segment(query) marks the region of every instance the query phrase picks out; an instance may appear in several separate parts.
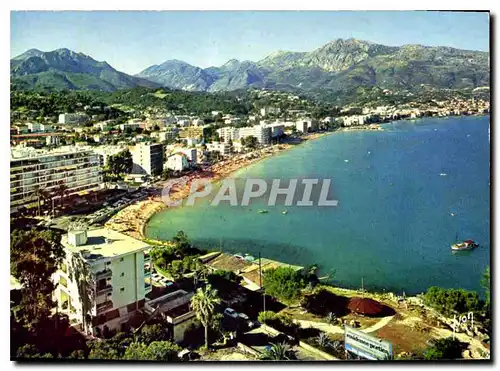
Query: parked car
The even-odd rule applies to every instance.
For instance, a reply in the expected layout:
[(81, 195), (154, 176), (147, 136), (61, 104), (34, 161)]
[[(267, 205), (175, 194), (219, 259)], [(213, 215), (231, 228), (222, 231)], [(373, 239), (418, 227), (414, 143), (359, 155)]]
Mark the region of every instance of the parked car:
[(249, 321), (250, 320), (248, 316), (244, 313), (239, 313), (239, 317), (244, 320), (247, 321)]
[(231, 317), (236, 319), (238, 318), (238, 314), (234, 309), (230, 308), (226, 308), (224, 311), (224, 314)]

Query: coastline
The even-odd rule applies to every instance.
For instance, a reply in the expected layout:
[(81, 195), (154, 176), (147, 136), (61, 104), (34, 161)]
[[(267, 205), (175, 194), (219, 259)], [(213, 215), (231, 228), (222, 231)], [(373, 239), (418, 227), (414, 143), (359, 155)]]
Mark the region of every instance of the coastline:
[[(157, 213), (169, 209), (162, 199), (161, 189), (171, 181), (172, 186), (169, 198), (173, 201), (183, 200), (189, 196), (192, 180), (203, 178), (209, 178), (211, 183), (216, 183), (236, 172), (260, 161), (274, 156), (310, 141), (340, 132), (361, 131), (385, 131), (381, 124), (391, 124), (401, 121), (416, 121), (428, 118), (443, 118), (456, 117), (452, 116), (427, 116), (415, 118), (404, 118), (384, 123), (356, 126), (342, 127), (332, 131), (309, 133), (302, 137), (299, 143), (283, 143), (257, 150), (249, 153), (238, 155), (201, 170), (196, 170), (179, 178), (172, 179), (158, 183), (159, 189), (153, 190), (148, 200), (140, 201), (125, 208), (112, 217), (105, 225), (110, 228), (138, 239), (146, 239), (145, 230), (149, 221)], [(490, 114), (479, 114), (475, 115), (459, 115), (463, 117), (474, 116), (486, 116)], [(166, 242), (158, 240), (159, 243)]]
[[(279, 144), (241, 155), (238, 155), (233, 158), (217, 163), (206, 169), (195, 171), (192, 173), (170, 181), (172, 186), (169, 198), (173, 201), (183, 200), (189, 196), (192, 182), (196, 179), (205, 178), (209, 178), (211, 183), (216, 183), (226, 178), (235, 172), (261, 161), (275, 156), (305, 143), (344, 130), (335, 130), (326, 132), (314, 133), (310, 133), (301, 138), (300, 142), (292, 144), (288, 143)], [(160, 188), (153, 191), (151, 196), (146, 200), (139, 201), (123, 209), (116, 214), (105, 223), (106, 227), (128, 235), (137, 239), (154, 241), (158, 243), (165, 243), (166, 241), (158, 240), (158, 241), (147, 238), (145, 231), (147, 224), (154, 215), (169, 208), (162, 199), (161, 190), (170, 180), (160, 182)], [(363, 130), (374, 130), (367, 128)]]

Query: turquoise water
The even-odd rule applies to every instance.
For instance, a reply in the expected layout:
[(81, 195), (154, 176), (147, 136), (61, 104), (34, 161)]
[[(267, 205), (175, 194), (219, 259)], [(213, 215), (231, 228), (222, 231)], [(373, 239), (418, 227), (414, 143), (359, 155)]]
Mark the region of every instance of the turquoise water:
[[(241, 178), (332, 178), (333, 197), (339, 201), (338, 207), (287, 207), (288, 215), (282, 215), (283, 206), (265, 206), (252, 204), (247, 207), (230, 207), (226, 201), (215, 207), (203, 201), (192, 207), (184, 207), (156, 214), (145, 231), (150, 238), (167, 239), (182, 229), (198, 246), (217, 249), (220, 243), (224, 251), (257, 255), (305, 266), (315, 263), (319, 265), (321, 274), (336, 270), (332, 282), (345, 287), (360, 287), (363, 278), (365, 288), (414, 293), (425, 291), (431, 285), (479, 290), (481, 274), (490, 261), (490, 148), (488, 138), (489, 116), (405, 121), (384, 125), (384, 132), (368, 131), (335, 133), (306, 143), (286, 152), (248, 167), (234, 174), (240, 190)], [(459, 239), (473, 238), (480, 244), (479, 249), (454, 255), (449, 248), (458, 234)], [(269, 210), (269, 214), (258, 214), (257, 210), (263, 208)]]

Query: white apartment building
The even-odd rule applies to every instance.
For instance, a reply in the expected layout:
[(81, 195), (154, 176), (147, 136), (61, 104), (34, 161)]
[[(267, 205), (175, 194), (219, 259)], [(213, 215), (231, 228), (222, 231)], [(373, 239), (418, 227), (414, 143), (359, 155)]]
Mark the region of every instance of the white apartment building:
[(205, 125), (204, 120), (200, 119), (193, 119), (192, 121), (192, 125), (195, 126), (203, 126)]
[(139, 143), (130, 149), (133, 159), (133, 163), (132, 174), (140, 174), (157, 175), (161, 174), (163, 167), (164, 153), (163, 144), (155, 143)]
[(133, 131), (134, 130), (141, 127), (141, 122), (127, 122), (129, 123), (120, 124), (119, 127), (122, 132), (129, 128)]
[(41, 124), (37, 123), (27, 123), (28, 130), (32, 133), (39, 132), (41, 131)]
[(11, 149), (10, 166), (10, 194), (11, 212), (17, 211), (18, 207), (36, 204), (35, 191), (40, 188), (50, 192), (57, 188), (60, 183), (65, 184), (68, 189), (68, 195), (77, 194), (99, 189), (102, 183), (101, 164), (99, 155), (91, 150), (72, 146), (65, 146), (50, 151), (44, 150), (37, 150), (28, 147)]
[(260, 110), (261, 117), (262, 116), (266, 116), (270, 114), (279, 114), (281, 111), (282, 110), (278, 107), (265, 107)]
[(87, 114), (83, 113), (65, 113), (59, 115), (59, 120), (57, 121), (61, 124), (76, 124), (85, 123), (89, 121), (89, 117)]
[(226, 142), (213, 142), (207, 144), (207, 151), (212, 152), (212, 151), (219, 152), (221, 155), (226, 156), (230, 154), (231, 152), (231, 146)]
[(40, 124), (39, 129), (40, 131), (45, 132), (49, 132), (54, 131), (54, 125), (50, 124)]
[(302, 119), (297, 121), (296, 122), (296, 127), (297, 131), (304, 133), (315, 131), (319, 128), (317, 122), (310, 119)]
[(187, 119), (177, 120), (177, 125), (181, 126), (182, 127), (186, 127), (191, 126), (191, 120)]
[(351, 116), (347, 116), (343, 117), (343, 120), (344, 126), (350, 126), (363, 125), (369, 122), (369, 116), (367, 115), (355, 115)]
[(102, 336), (106, 326), (110, 330), (121, 331), (124, 324), (139, 310), (145, 307), (145, 295), (152, 291), (151, 278), (151, 258), (147, 252), (150, 246), (143, 242), (118, 232), (108, 229), (100, 229), (71, 231), (60, 239), (65, 252), (65, 258), (59, 269), (53, 276), (54, 281), (57, 285), (54, 295), (58, 305), (58, 312), (67, 314), (72, 323), (81, 324), (85, 332), (97, 336)]
[(166, 169), (177, 171), (182, 171), (188, 168), (189, 167), (189, 163), (187, 157), (184, 153), (176, 153), (167, 157), (167, 160), (164, 166), (165, 170)]
[(266, 125), (253, 125), (255, 126), (238, 128), (232, 127), (224, 127), (216, 130), (220, 137), (227, 143), (230, 140), (234, 141), (249, 136), (255, 136), (260, 144), (264, 145), (269, 144), (271, 137), (272, 129)]
[(262, 145), (266, 145), (270, 143), (272, 129), (268, 127), (265, 125), (254, 125), (253, 127), (247, 128), (240, 128), (240, 139), (247, 136), (253, 136), (257, 138), (258, 143)]
[(236, 128), (231, 126), (227, 126), (217, 129), (216, 131), (218, 134), (220, 139), (227, 143), (230, 139), (232, 141), (239, 140), (239, 128)]

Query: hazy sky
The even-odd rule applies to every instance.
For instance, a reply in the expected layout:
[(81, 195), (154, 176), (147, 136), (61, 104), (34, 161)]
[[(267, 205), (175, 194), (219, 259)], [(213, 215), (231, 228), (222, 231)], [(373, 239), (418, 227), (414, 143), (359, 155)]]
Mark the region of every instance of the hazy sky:
[(417, 44), (450, 46), (465, 49), (489, 51), (489, 13), (401, 11), (387, 12), (294, 11), (238, 12), (234, 11), (162, 12), (89, 11), (85, 12), (11, 12), (11, 58), (31, 48), (48, 51), (63, 47), (87, 54), (99, 61), (106, 61), (118, 70), (132, 74), (137, 73), (149, 66), (171, 59), (179, 59), (200, 67), (220, 66), (232, 58), (257, 61), (278, 50), (311, 51), (336, 38), (357, 38), (387, 45)]

